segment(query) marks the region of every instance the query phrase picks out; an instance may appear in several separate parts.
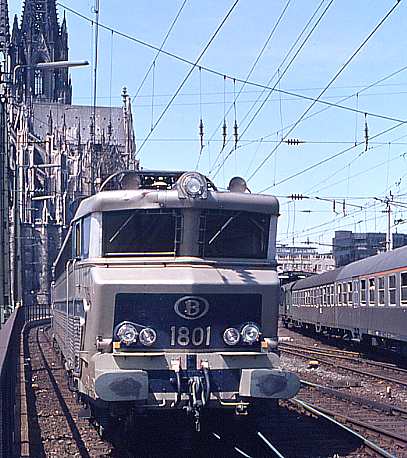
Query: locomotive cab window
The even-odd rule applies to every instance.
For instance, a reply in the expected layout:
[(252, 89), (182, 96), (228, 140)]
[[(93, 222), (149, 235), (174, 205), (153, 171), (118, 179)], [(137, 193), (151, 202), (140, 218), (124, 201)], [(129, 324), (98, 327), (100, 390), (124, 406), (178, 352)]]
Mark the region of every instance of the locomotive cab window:
[(103, 253), (107, 256), (161, 256), (176, 255), (180, 238), (180, 213), (175, 210), (126, 210), (122, 211), (115, 211), (103, 213), (102, 225), (103, 229)]
[(82, 242), (81, 238), (82, 236), (81, 225), (81, 221), (79, 221), (75, 223), (74, 227), (73, 236), (74, 234), (73, 252), (73, 258), (77, 258), (77, 259), (81, 257), (81, 248)]
[(57, 278), (65, 271), (67, 262), (72, 259), (72, 232), (69, 232), (63, 244), (62, 249), (55, 263), (55, 277)]
[(263, 259), (267, 258), (270, 220), (270, 215), (251, 212), (237, 211), (207, 210), (201, 214), (200, 233), (200, 240), (201, 256), (211, 258), (242, 258)]

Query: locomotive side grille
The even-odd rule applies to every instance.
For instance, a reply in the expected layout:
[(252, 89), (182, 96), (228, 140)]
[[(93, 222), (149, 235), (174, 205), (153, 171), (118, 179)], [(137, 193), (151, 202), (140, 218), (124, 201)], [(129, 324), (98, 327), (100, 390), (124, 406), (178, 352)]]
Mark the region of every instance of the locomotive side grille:
[[(114, 329), (122, 322), (132, 322), (139, 331), (146, 327), (153, 328), (157, 333), (157, 341), (150, 347), (145, 347), (139, 342), (124, 347), (133, 350), (155, 350), (159, 348), (179, 350), (184, 349), (193, 349), (198, 351), (213, 350), (231, 350), (258, 351), (260, 347), (259, 341), (250, 346), (242, 341), (232, 346), (226, 345), (223, 339), (223, 334), (226, 329), (233, 327), (240, 331), (245, 324), (254, 323), (261, 327), (262, 298), (260, 294), (204, 294), (200, 295), (178, 294), (150, 294), (146, 293), (132, 294), (123, 293), (116, 296), (114, 320)], [(116, 336), (112, 336), (117, 340)]]

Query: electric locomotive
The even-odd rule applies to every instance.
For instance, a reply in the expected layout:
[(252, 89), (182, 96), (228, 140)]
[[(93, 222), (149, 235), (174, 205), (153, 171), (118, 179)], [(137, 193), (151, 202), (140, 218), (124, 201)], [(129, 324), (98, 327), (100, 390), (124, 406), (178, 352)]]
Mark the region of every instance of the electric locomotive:
[(52, 336), (64, 357), (71, 382), (93, 417), (133, 417), (139, 413), (184, 409), (193, 415), (199, 428), (199, 417), (203, 409), (231, 409), (241, 414), (267, 399), (291, 398), (299, 389), (298, 376), (281, 370), (277, 346), (278, 301), (281, 296), (275, 258), (275, 241), (279, 204), (274, 196), (250, 194), (243, 179), (237, 177), (231, 180), (228, 191), (220, 192), (208, 178), (196, 172), (142, 171), (118, 172), (105, 181), (99, 192), (81, 202), (54, 266)]

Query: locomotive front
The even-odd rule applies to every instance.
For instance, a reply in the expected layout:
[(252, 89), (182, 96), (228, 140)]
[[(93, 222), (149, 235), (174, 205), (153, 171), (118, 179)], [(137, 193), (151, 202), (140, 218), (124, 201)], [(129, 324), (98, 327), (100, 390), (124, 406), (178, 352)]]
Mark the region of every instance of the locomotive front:
[(85, 324), (82, 329), (81, 364), (78, 389), (96, 405), (125, 408), (134, 412), (156, 411), (160, 409), (184, 409), (194, 415), (197, 421), (203, 408), (233, 409), (242, 414), (259, 400), (287, 398), (295, 395), (299, 387), (298, 377), (280, 369), (277, 347), (277, 326), (280, 289), (275, 267), (275, 243), (278, 203), (273, 196), (249, 194), (242, 179), (232, 181), (227, 192), (219, 192), (208, 179), (197, 173), (174, 174), (134, 172), (133, 180), (126, 180), (128, 189), (102, 192), (82, 203), (75, 218), (77, 222), (90, 215), (96, 221), (101, 240), (92, 244), (100, 256), (81, 261), (77, 265), (77, 274), (83, 287), (81, 293), (87, 296)]

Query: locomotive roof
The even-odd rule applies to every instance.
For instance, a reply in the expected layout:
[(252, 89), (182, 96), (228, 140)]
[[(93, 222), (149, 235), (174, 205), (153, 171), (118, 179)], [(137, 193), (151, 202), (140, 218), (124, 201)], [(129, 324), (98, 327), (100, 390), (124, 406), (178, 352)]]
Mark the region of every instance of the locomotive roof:
[(352, 277), (356, 277), (383, 272), (404, 267), (407, 267), (407, 246), (406, 246), (387, 252), (383, 253), (360, 260), (334, 270), (300, 280), (295, 283), (293, 290), (306, 289), (337, 281), (342, 281), (351, 279)]
[(104, 191), (98, 193), (86, 199), (81, 202), (75, 216), (74, 221), (90, 213), (108, 211), (135, 209), (189, 208), (250, 211), (278, 216), (279, 212), (279, 204), (276, 197), (269, 195), (234, 192), (220, 192), (212, 190), (208, 190), (207, 199), (191, 198), (180, 199), (177, 190), (154, 190), (138, 189), (136, 190), (126, 190)]

